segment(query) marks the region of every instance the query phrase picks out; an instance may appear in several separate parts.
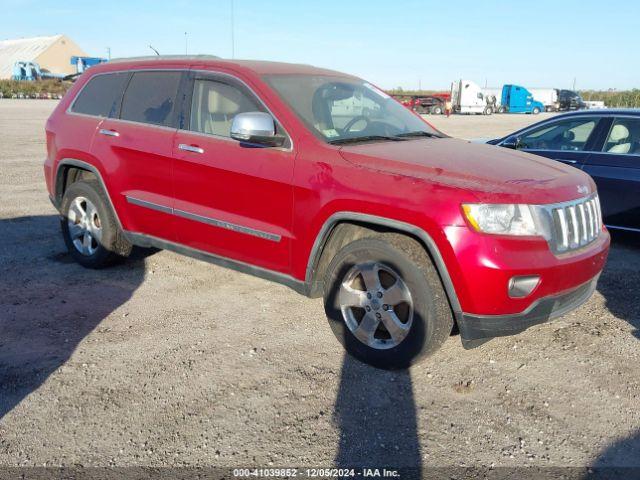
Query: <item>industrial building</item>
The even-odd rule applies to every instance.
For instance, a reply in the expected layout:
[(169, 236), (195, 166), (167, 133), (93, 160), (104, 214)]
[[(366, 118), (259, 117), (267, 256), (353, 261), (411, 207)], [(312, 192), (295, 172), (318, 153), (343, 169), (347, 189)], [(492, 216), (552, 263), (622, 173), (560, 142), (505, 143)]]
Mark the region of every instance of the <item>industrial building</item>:
[(41, 69), (57, 74), (74, 74), (77, 70), (77, 66), (71, 64), (71, 56), (86, 57), (86, 53), (74, 42), (68, 37), (64, 35), (55, 35), (20, 39), (0, 40), (0, 79), (11, 79), (15, 62), (34, 62), (40, 65)]

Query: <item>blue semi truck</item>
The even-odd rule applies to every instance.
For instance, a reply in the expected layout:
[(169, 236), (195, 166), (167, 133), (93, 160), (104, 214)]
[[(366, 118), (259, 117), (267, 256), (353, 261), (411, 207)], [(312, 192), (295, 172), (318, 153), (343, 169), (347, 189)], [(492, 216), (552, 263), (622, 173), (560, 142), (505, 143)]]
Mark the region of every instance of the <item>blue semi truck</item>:
[(516, 85), (507, 84), (503, 86), (502, 90), (500, 106), (508, 113), (524, 113), (537, 114), (545, 110), (545, 107), (543, 103), (534, 99), (532, 94), (524, 87)]

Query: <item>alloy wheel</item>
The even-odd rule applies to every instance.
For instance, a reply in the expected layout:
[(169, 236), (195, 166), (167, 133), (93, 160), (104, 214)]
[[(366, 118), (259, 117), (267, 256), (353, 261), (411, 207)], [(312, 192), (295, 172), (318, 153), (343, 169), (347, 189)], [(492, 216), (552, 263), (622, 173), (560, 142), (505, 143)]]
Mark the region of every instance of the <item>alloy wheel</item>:
[(353, 266), (346, 274), (338, 293), (338, 302), (346, 325), (357, 339), (368, 346), (377, 349), (387, 349), (395, 347), (405, 339), (411, 329), (414, 313), (413, 302), (410, 290), (399, 275), (392, 268), (377, 262), (370, 262)]
[(82, 255), (89, 256), (93, 255), (99, 247), (102, 236), (102, 228), (100, 219), (96, 207), (91, 201), (84, 197), (79, 196), (73, 199), (69, 207), (67, 215), (69, 235), (74, 246)]

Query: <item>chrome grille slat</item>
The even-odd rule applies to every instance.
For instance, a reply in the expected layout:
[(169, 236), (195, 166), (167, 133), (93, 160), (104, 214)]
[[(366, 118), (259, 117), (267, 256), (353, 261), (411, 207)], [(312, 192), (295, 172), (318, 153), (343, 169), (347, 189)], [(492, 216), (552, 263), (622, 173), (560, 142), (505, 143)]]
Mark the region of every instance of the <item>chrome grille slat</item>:
[(561, 241), (560, 245), (563, 250), (568, 248), (568, 230), (565, 212), (564, 208), (559, 208), (557, 211), (559, 222), (560, 229)]
[(598, 229), (599, 233), (602, 229), (603, 224), (601, 208), (599, 200), (599, 197), (595, 196), (595, 202), (597, 209)]
[(593, 220), (594, 216), (593, 214), (591, 202), (586, 202), (586, 207), (588, 219), (588, 229), (589, 233), (588, 235), (588, 239), (590, 242), (593, 236)]
[(587, 237), (586, 220), (586, 216), (585, 211), (584, 204), (579, 204), (578, 206), (580, 211), (581, 219), (582, 220), (581, 227), (582, 236), (581, 241), (581, 245), (583, 245), (587, 243)]
[(594, 241), (598, 236), (602, 228), (601, 212), (598, 197), (593, 196), (569, 202), (546, 207), (552, 222), (550, 245), (554, 253), (565, 253), (582, 247)]
[(579, 227), (576, 213), (576, 209), (575, 205), (573, 205), (569, 207), (568, 206), (570, 215), (572, 230), (572, 236), (570, 246), (574, 247), (580, 244)]

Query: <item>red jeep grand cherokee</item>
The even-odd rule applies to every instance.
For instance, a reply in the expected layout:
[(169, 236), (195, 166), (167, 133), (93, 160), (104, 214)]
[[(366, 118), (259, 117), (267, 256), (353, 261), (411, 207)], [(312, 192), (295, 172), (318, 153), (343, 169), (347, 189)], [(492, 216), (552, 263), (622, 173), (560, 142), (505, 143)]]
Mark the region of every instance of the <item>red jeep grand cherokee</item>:
[(170, 249), (286, 284), (311, 297), (323, 296), (329, 323), (339, 339), (353, 356), (381, 368), (401, 368), (436, 350), (457, 326), (467, 349), (493, 337), (513, 334), (574, 309), (591, 296), (608, 253), (609, 236), (602, 223), (595, 184), (584, 172), (549, 160), (505, 149), (448, 138), (374, 86), (356, 77), (309, 66), (255, 61), (230, 61), (207, 57), (156, 57), (115, 61), (93, 67), (79, 79), (52, 114), (46, 126), (48, 156), (44, 171), (52, 202), (61, 213), (63, 237), (73, 257), (85, 267), (100, 268), (129, 253), (133, 245)]

